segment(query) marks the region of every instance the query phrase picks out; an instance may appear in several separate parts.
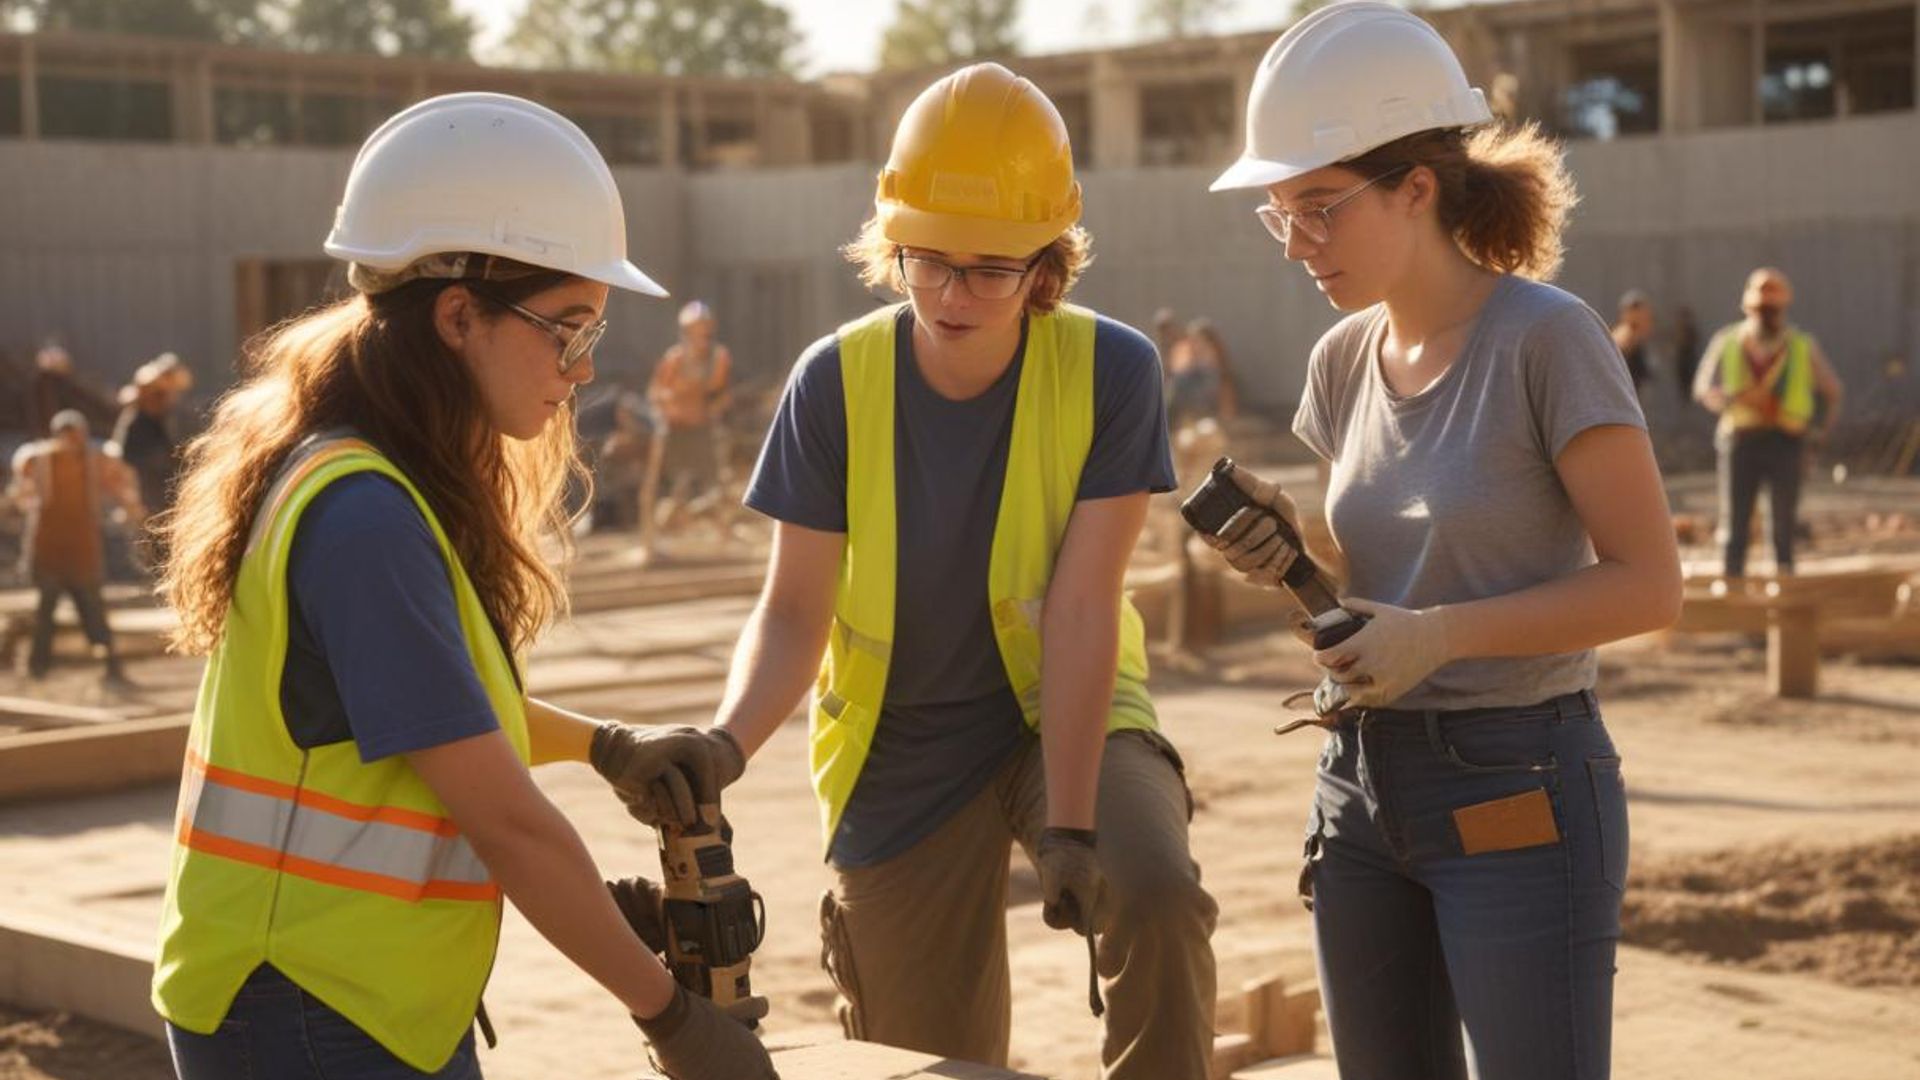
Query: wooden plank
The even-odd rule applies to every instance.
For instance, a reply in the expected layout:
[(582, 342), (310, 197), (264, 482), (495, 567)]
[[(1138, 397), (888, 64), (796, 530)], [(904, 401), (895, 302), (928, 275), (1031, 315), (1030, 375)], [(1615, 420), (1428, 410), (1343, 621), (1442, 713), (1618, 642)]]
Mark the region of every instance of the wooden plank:
[(164, 1026), (148, 1000), (153, 964), (149, 949), (131, 946), (74, 927), (61, 927), (16, 914), (0, 924), (0, 999), (27, 1009), (66, 1012), (146, 1036), (164, 1038)]
[(1232, 1074), (1231, 1080), (1339, 1080), (1339, 1075), (1333, 1058), (1315, 1054), (1301, 1054), (1267, 1061), (1241, 1069)]
[(27, 698), (0, 696), (0, 724), (34, 730), (104, 724), (124, 721), (132, 717), (112, 710), (56, 703)]
[(1820, 653), (1819, 610), (1810, 604), (1803, 603), (1775, 608), (1769, 612), (1767, 636), (1767, 668), (1770, 691), (1777, 697), (1792, 699), (1811, 699), (1817, 694)]
[(1280, 975), (1272, 975), (1245, 983), (1246, 1018), (1249, 1033), (1261, 1059), (1311, 1053), (1317, 1041), (1320, 999), (1317, 985), (1310, 981), (1290, 983)]
[(190, 717), (181, 715), (24, 734), (0, 739), (0, 802), (42, 799), (113, 790), (177, 779), (182, 766)]

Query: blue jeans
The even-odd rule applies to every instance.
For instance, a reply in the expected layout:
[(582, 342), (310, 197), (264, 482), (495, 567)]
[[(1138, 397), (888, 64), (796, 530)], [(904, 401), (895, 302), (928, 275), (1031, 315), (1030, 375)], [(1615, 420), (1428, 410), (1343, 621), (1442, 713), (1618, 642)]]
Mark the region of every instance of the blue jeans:
[(470, 1030), (444, 1068), (429, 1075), (406, 1065), (359, 1027), (305, 991), (271, 966), (263, 964), (245, 981), (223, 1021), (212, 1035), (201, 1035), (167, 1024), (168, 1040), (179, 1080), (478, 1080), (481, 1073)]
[[(1342, 1080), (1465, 1080), (1470, 1052), (1477, 1080), (1602, 1080), (1609, 1075), (1613, 977), (1627, 859), (1627, 814), (1619, 760), (1590, 691), (1527, 707), (1436, 712), (1361, 710), (1343, 714), (1322, 755), (1300, 886), (1313, 910), (1324, 1002)], [(1487, 817), (1456, 818), (1455, 810), (1544, 789), (1552, 820), (1538, 801), (1530, 822), (1538, 837), (1513, 839), (1514, 847), (1464, 854), (1463, 832)]]

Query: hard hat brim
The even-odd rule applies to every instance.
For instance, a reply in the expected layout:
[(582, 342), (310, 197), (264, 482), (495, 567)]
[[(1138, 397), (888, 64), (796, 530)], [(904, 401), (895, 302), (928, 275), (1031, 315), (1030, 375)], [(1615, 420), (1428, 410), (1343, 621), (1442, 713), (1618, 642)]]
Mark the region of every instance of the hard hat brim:
[(1244, 156), (1223, 172), (1209, 187), (1209, 192), (1219, 192), (1266, 187), (1289, 180), (1334, 162), (1302, 165), (1285, 163)]
[(579, 276), (618, 288), (657, 298), (668, 298), (671, 293), (630, 262), (625, 260), (605, 268), (579, 272)]
[(1077, 196), (1069, 211), (1049, 222), (1027, 223), (927, 211), (895, 203), (880, 204), (882, 235), (894, 244), (954, 254), (970, 254), (1006, 258), (1028, 258), (1057, 239), (1078, 220), (1080, 207)]

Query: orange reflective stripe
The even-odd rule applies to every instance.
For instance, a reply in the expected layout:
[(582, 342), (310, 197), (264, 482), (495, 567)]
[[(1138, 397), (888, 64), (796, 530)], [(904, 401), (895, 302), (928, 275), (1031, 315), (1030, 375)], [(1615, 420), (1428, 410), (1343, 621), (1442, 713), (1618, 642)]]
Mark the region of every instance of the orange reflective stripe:
[(375, 893), (410, 902), (433, 899), (473, 901), (491, 901), (500, 898), (498, 885), (443, 881), (430, 881), (423, 884), (369, 872), (352, 870), (294, 856), (183, 825), (178, 838), (182, 844), (194, 850), (331, 885)]
[(189, 750), (178, 833), (179, 842), (194, 850), (345, 888), (371, 892), (411, 902), (426, 899), (490, 901), (500, 898), (499, 887), (450, 819), (407, 808), (364, 805), (211, 764)]
[(190, 748), (186, 755), (187, 765), (217, 783), (257, 794), (294, 801), (301, 805), (355, 820), (389, 824), (450, 837), (460, 834), (453, 820), (424, 812), (395, 807), (359, 804), (311, 790), (210, 764)]

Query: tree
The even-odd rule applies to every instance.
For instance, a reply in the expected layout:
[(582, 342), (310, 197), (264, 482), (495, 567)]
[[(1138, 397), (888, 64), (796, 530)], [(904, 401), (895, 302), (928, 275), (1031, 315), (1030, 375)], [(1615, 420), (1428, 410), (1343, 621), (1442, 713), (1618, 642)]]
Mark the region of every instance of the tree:
[(987, 57), (1011, 55), (1017, 51), (1015, 31), (1019, 7), (1019, 0), (902, 0), (894, 22), (885, 32), (881, 47), (880, 66), (895, 68), (949, 65)]
[(1216, 19), (1230, 10), (1234, 5), (1233, 0), (1145, 0), (1140, 11), (1140, 23), (1143, 31), (1154, 37), (1180, 38), (1207, 31)]
[(800, 37), (789, 12), (774, 0), (529, 0), (506, 44), (522, 61), (549, 67), (586, 67), (625, 72), (742, 76), (791, 75)]
[(288, 46), (308, 51), (352, 52), (420, 56), (449, 59), (469, 59), (476, 28), (473, 18), (452, 8), (452, 0), (277, 0), (284, 6), (286, 31), (283, 40)]
[(146, 35), (233, 43), (247, 40), (259, 28), (258, 0), (99, 0), (0, 0), (0, 14), (10, 18), (22, 14), (35, 29)]

